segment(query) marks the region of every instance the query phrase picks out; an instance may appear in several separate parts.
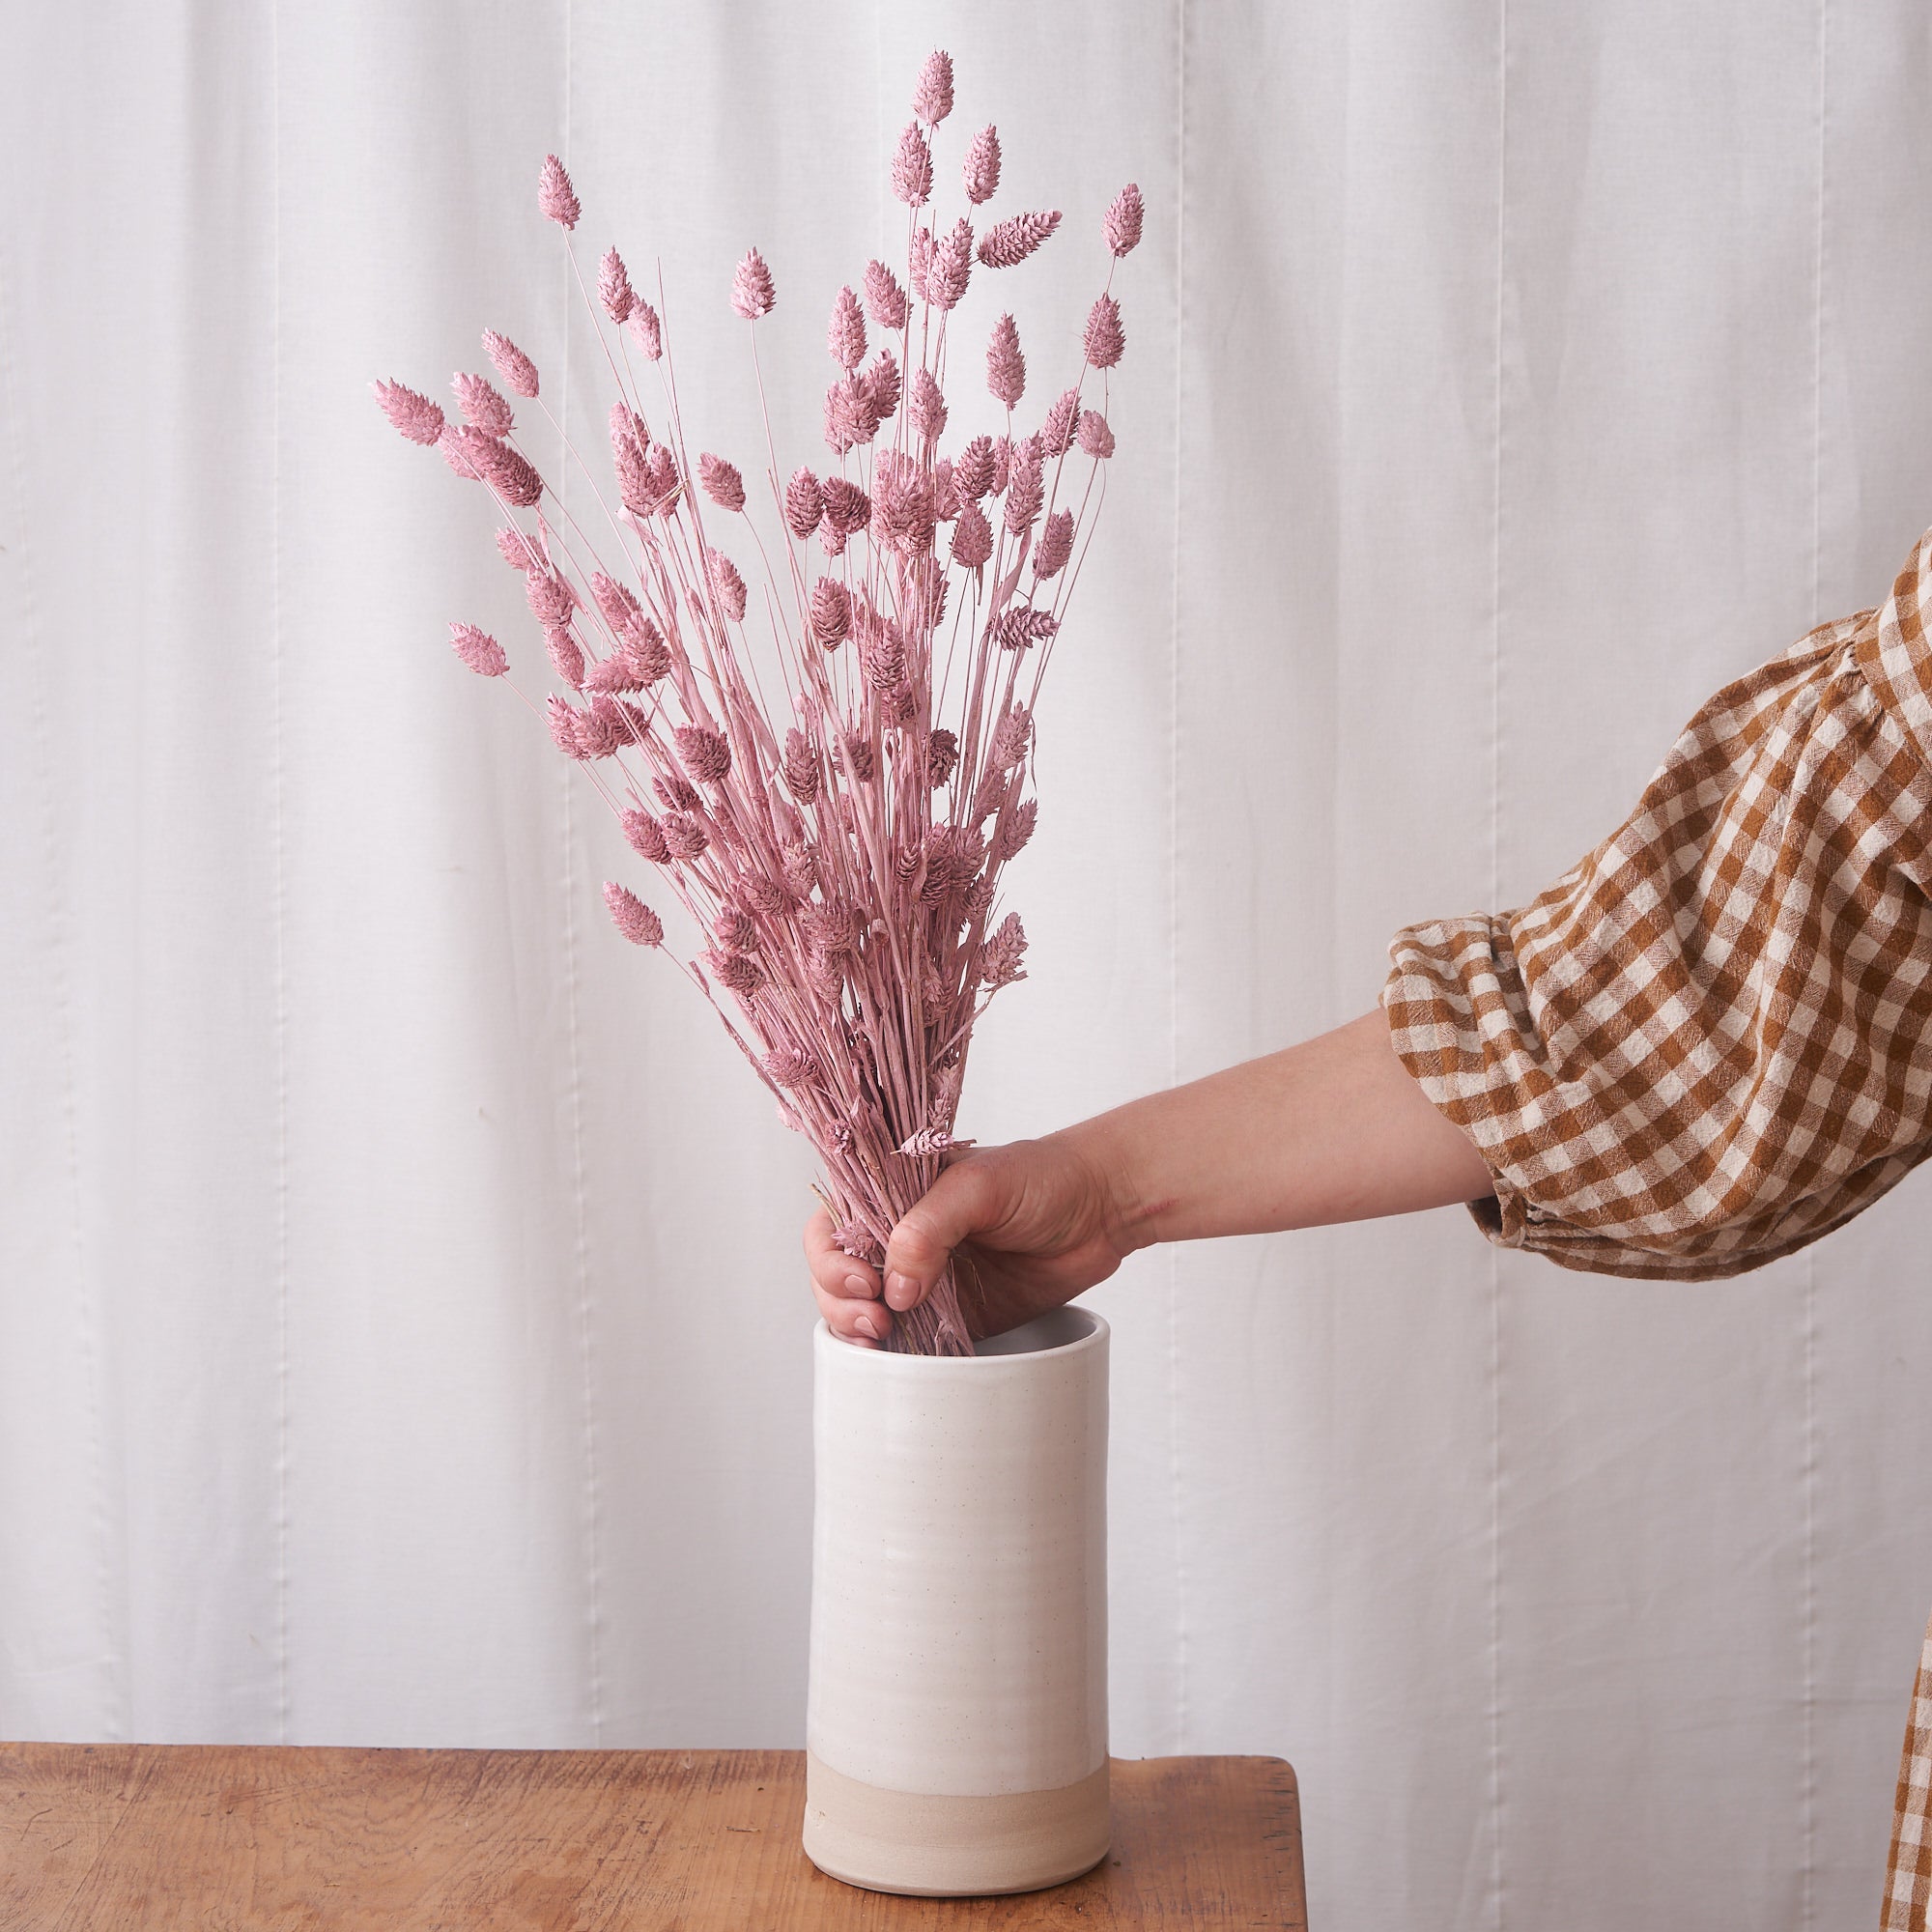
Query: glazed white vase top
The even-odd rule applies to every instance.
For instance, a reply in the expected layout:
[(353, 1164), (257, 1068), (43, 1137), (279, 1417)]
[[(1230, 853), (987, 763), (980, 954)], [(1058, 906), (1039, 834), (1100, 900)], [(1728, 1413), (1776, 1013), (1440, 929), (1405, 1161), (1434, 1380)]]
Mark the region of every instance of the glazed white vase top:
[(1072, 1877), (1104, 1855), (1107, 1841), (1106, 1444), (1108, 1424), (1107, 1324), (1090, 1311), (1069, 1306), (981, 1345), (973, 1358), (912, 1357), (850, 1347), (820, 1325), (815, 1337), (815, 1487), (806, 1850), (833, 1875), (884, 1889), (946, 1892), (1020, 1890)]

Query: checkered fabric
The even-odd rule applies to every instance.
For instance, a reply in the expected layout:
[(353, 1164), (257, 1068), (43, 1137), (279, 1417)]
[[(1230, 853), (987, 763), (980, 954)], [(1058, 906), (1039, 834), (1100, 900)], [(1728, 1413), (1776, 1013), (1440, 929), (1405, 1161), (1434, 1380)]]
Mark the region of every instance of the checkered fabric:
[(1929, 1626), (1918, 1671), (1901, 1758), (1881, 1932), (1923, 1932), (1927, 1925), (1928, 1898), (1932, 1898), (1932, 1626)]
[[(1817, 628), (1785, 654), (1717, 694), (1692, 719), (1622, 828), (1524, 909), (1414, 925), (1395, 935), (1383, 1001), (1397, 1053), (1435, 1105), (1472, 1137), (1494, 1176), (1495, 1199), (1472, 1207), (1491, 1238), (1576, 1268), (1692, 1280), (1739, 1273), (1798, 1249), (1850, 1219), (1932, 1151), (1932, 551), (1928, 531), (1881, 606)], [(1883, 1922), (1884, 1932), (1924, 1932), (1932, 1885), (1932, 1631), (1906, 1736)]]
[(1496, 1197), (1474, 1208), (1491, 1238), (1580, 1269), (1686, 1280), (1735, 1274), (1799, 1248), (1851, 1218), (1932, 1151), (1932, 532), (1926, 533), (1883, 606), (1820, 627), (1780, 657), (1717, 694), (1690, 723), (1625, 825), (1526, 908), (1411, 926), (1396, 935), (1382, 999), (1397, 1052), (1436, 1106), (1471, 1135), (1493, 1174)]

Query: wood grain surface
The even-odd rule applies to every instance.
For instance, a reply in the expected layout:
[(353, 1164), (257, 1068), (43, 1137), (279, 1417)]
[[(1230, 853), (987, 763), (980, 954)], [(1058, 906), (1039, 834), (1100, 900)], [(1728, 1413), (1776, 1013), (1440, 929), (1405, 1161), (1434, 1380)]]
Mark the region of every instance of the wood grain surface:
[(1181, 1927), (1298, 1932), (1305, 1924), (1297, 1787), (1292, 1768), (1279, 1759), (1224, 1756), (1113, 1761), (1114, 1848), (1098, 1869), (1055, 1890), (1008, 1898), (934, 1901), (866, 1893), (822, 1876), (800, 1851), (804, 1753), (730, 1751), (495, 1751), (0, 1744), (0, 1925), (13, 1932), (297, 1932), (297, 1928), (521, 1932), (896, 1932)]

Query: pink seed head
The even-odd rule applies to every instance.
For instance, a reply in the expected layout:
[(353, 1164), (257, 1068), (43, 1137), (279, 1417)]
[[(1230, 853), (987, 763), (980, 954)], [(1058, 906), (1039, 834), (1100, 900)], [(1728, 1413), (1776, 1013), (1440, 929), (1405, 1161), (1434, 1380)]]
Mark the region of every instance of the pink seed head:
[(871, 506), (867, 493), (842, 477), (827, 477), (822, 486), (825, 522), (841, 535), (852, 535), (865, 528), (869, 521)]
[(1026, 368), (1013, 317), (1008, 313), (998, 319), (991, 333), (986, 355), (988, 387), (994, 398), (1010, 410), (1021, 400), (1025, 389)]
[(435, 445), (441, 436), (445, 421), (441, 409), (427, 397), (396, 382), (384, 380), (372, 384), (372, 392), (391, 425), (410, 440), (425, 447)]
[(581, 689), (584, 681), (585, 666), (582, 649), (568, 626), (547, 628), (545, 633), (548, 656), (558, 676), (574, 689)]
[(477, 627), (464, 622), (452, 622), (450, 629), (450, 644), (466, 666), (480, 675), (501, 676), (508, 668), (507, 657), (497, 640)]
[(1086, 357), (1091, 366), (1100, 369), (1110, 368), (1120, 363), (1125, 347), (1119, 302), (1109, 295), (1103, 295), (1094, 301), (1086, 325), (1084, 342)]
[(1012, 267), (1028, 258), (1056, 231), (1062, 219), (1061, 211), (1024, 213), (997, 223), (980, 242), (978, 252), (980, 263), (989, 268), (1002, 269)]
[(1043, 481), (1040, 455), (1030, 443), (1015, 450), (1009, 469), (1004, 507), (1005, 524), (1009, 531), (1018, 534), (1029, 528), (1037, 517), (1043, 501)]
[(649, 862), (661, 866), (669, 863), (670, 853), (663, 832), (655, 819), (641, 809), (630, 808), (621, 812), (621, 824), (627, 840), (639, 854)]
[(632, 943), (654, 948), (663, 945), (664, 931), (661, 920), (653, 911), (626, 888), (614, 881), (605, 881), (603, 888), (605, 901), (619, 931)]
[(504, 560), (524, 572), (542, 566), (544, 561), (542, 554), (535, 541), (515, 526), (497, 528), (495, 534), (496, 544)]
[(810, 805), (817, 795), (820, 781), (819, 765), (810, 742), (801, 730), (793, 727), (787, 731), (781, 771), (786, 787), (801, 805)]
[(1016, 856), (1030, 840), (1036, 828), (1037, 810), (1037, 800), (1027, 799), (1014, 806), (995, 837), (993, 855), (997, 862), (1004, 864)]
[(926, 298), (932, 306), (944, 312), (955, 306), (963, 295), (969, 279), (973, 257), (973, 233), (970, 223), (962, 217), (947, 237), (937, 243), (925, 274)]
[(599, 298), (613, 323), (621, 326), (629, 317), (636, 303), (636, 297), (623, 261), (617, 249), (613, 246), (607, 250), (601, 261), (598, 282)]
[(579, 601), (567, 581), (544, 564), (529, 568), (526, 575), (526, 600), (533, 614), (545, 628), (569, 624)]
[(711, 549), (706, 554), (706, 567), (712, 587), (720, 605), (728, 618), (734, 621), (743, 619), (747, 607), (747, 587), (741, 575), (730, 559), (722, 553)]
[(635, 298), (629, 318), (629, 327), (634, 340), (647, 359), (654, 362), (662, 358), (663, 351), (662, 327), (657, 312), (645, 301)]
[(734, 272), (730, 300), (733, 311), (745, 320), (753, 321), (770, 313), (775, 305), (775, 287), (768, 268), (756, 248), (750, 248)]
[(755, 921), (740, 907), (727, 905), (719, 911), (713, 924), (714, 936), (722, 948), (733, 952), (747, 952), (757, 950), (758, 931)]
[(702, 452), (699, 461), (700, 480), (707, 494), (721, 508), (733, 513), (744, 510), (746, 494), (741, 474), (734, 465), (709, 452)]
[(662, 828), (668, 851), (673, 859), (688, 863), (701, 856), (710, 844), (709, 836), (704, 827), (685, 810), (668, 811), (662, 822)]
[(1064, 568), (1070, 554), (1074, 532), (1073, 515), (1069, 509), (1060, 509), (1048, 516), (1034, 554), (1033, 568), (1036, 579), (1044, 580), (1052, 577)]
[(931, 155), (927, 139), (916, 122), (908, 124), (899, 140), (891, 170), (892, 186), (895, 197), (910, 207), (919, 208), (929, 198), (933, 178)]
[(967, 502), (956, 520), (952, 540), (952, 559), (963, 567), (977, 569), (990, 559), (993, 548), (992, 530), (984, 512), (977, 502)]
[(819, 1069), (816, 1060), (810, 1052), (795, 1046), (786, 1045), (775, 1050), (765, 1061), (765, 1070), (775, 1084), (783, 1088), (792, 1089), (813, 1083), (819, 1078)]
[(824, 433), (827, 445), (841, 456), (852, 448), (870, 441), (877, 433), (881, 417), (869, 384), (864, 377), (852, 375), (836, 382), (827, 391), (824, 409)]
[(906, 326), (910, 314), (907, 295), (891, 270), (881, 262), (875, 260), (868, 262), (864, 274), (866, 310), (875, 326), (890, 332), (902, 330)]
[(506, 384), (515, 394), (534, 399), (539, 393), (538, 372), (533, 362), (508, 338), (494, 330), (485, 330), (481, 344)]
[(810, 618), (812, 633), (823, 648), (834, 649), (849, 633), (852, 614), (850, 596), (843, 584), (832, 579), (819, 578), (814, 584), (810, 600)]
[(802, 465), (793, 474), (786, 487), (783, 503), (783, 514), (787, 527), (794, 538), (801, 541), (809, 537), (821, 520), (824, 508), (823, 496), (817, 479), (809, 468)]
[(857, 368), (864, 358), (867, 347), (864, 312), (858, 298), (848, 285), (838, 290), (828, 327), (828, 350), (835, 361), (848, 372)]
[(965, 191), (969, 202), (977, 206), (991, 198), (998, 188), (1001, 171), (1001, 150), (996, 128), (989, 124), (974, 136), (967, 153), (963, 170)]
[(923, 366), (914, 375), (908, 418), (919, 435), (929, 441), (936, 441), (945, 429), (948, 412), (939, 384), (929, 370)]
[(874, 410), (881, 423), (890, 418), (899, 407), (902, 386), (899, 367), (891, 351), (881, 349), (867, 369), (864, 380)]
[(1105, 218), (1104, 231), (1107, 245), (1116, 257), (1124, 257), (1142, 238), (1144, 206), (1138, 185), (1130, 183), (1122, 188), (1111, 206)]
[(916, 115), (930, 127), (935, 127), (949, 115), (953, 103), (953, 69), (950, 52), (935, 49), (925, 60), (914, 92), (913, 104)]
[(1080, 415), (1077, 432), (1079, 449), (1091, 457), (1103, 460), (1112, 456), (1116, 445), (1113, 434), (1103, 415), (1094, 410), (1084, 410)]
[(993, 486), (995, 463), (993, 444), (989, 437), (982, 435), (972, 438), (961, 452), (954, 466), (954, 477), (957, 491), (962, 502), (972, 502), (983, 497)]
[(542, 214), (568, 230), (573, 230), (581, 216), (581, 206), (567, 170), (555, 155), (546, 155), (540, 175), (539, 204)]
[(985, 942), (980, 958), (980, 973), (986, 984), (995, 987), (1006, 985), (1026, 977), (1021, 965), (1027, 943), (1023, 927), (1017, 914), (1009, 914), (995, 933)]
[(730, 771), (731, 755), (729, 745), (720, 733), (700, 725), (684, 724), (676, 727), (673, 734), (680, 761), (695, 783), (720, 784)]
[(936, 789), (945, 785), (950, 780), (958, 763), (959, 747), (956, 735), (949, 729), (943, 727), (932, 731), (927, 748), (927, 770), (931, 787)]
[(1050, 409), (1040, 430), (1041, 444), (1046, 455), (1055, 456), (1064, 455), (1073, 444), (1079, 410), (1078, 390), (1068, 389), (1062, 394)]
[(477, 375), (459, 372), (452, 377), (452, 389), (466, 423), (496, 437), (507, 437), (513, 431), (514, 419), (511, 405), (487, 380)]

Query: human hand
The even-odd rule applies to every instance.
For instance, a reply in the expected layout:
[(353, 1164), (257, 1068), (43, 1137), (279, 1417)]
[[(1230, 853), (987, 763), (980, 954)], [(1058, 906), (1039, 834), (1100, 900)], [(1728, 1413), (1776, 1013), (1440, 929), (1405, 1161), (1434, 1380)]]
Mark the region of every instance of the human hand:
[(1133, 1246), (1122, 1185), (1097, 1157), (1067, 1134), (962, 1151), (892, 1232), (883, 1273), (833, 1245), (831, 1218), (822, 1208), (809, 1221), (803, 1237), (818, 1307), (833, 1334), (863, 1347), (878, 1347), (889, 1339), (895, 1315), (919, 1305), (952, 1261), (965, 1321), (976, 1339), (1003, 1332), (1060, 1305), (1112, 1274)]

